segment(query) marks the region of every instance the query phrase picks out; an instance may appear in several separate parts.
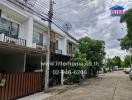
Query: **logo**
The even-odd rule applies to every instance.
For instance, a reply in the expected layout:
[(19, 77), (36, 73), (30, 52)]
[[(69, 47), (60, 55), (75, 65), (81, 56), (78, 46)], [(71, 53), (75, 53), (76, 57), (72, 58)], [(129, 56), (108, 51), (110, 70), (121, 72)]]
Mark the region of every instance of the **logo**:
[(122, 16), (124, 13), (124, 7), (116, 5), (117, 6), (114, 6), (110, 8), (111, 12), (111, 16)]

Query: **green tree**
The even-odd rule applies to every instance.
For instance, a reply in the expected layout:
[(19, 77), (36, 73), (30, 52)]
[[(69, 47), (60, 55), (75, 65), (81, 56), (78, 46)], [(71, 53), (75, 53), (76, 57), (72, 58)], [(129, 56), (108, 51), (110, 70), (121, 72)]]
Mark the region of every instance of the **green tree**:
[[(79, 68), (76, 69), (87, 69), (88, 66), (86, 66), (89, 62), (86, 58), (86, 54), (81, 53), (78, 49), (74, 52), (74, 56), (70, 59), (71, 62), (76, 63), (80, 63), (80, 66), (74, 66)], [(73, 65), (72, 67), (74, 67)]]
[(111, 58), (107, 59), (106, 67), (110, 68), (108, 69), (113, 69), (114, 66), (118, 66), (119, 68), (124, 67), (122, 65), (122, 61), (120, 57), (116, 56), (113, 58)]
[(81, 53), (86, 54), (86, 59), (92, 61), (90, 62), (94, 62), (97, 61), (101, 66), (103, 64), (103, 60), (105, 55), (105, 49), (104, 51), (105, 45), (104, 41), (99, 40), (95, 40), (88, 37), (84, 37), (80, 39), (79, 42), (78, 47)]
[(114, 64), (114, 60), (112, 58), (108, 58), (110, 59), (107, 59), (106, 67), (110, 69), (113, 69)]
[(70, 82), (79, 82), (80, 78), (82, 78), (80, 74), (82, 73), (78, 74), (73, 73), (76, 71), (87, 70), (89, 66), (86, 65), (90, 62), (87, 60), (86, 59), (86, 54), (81, 53), (79, 50), (80, 49), (76, 49), (75, 53), (74, 51), (74, 55), (70, 60), (70, 62), (74, 65), (68, 67), (70, 68), (68, 68), (72, 73), (73, 74), (69, 74), (67, 77), (67, 80)]
[(130, 40), (128, 36), (126, 36), (120, 40), (120, 45), (122, 50), (129, 50), (130, 47), (132, 47), (131, 43), (132, 45), (132, 40)]
[[(126, 67), (130, 66), (130, 56), (128, 55), (126, 56), (125, 57), (123, 63), (124, 66), (122, 67)], [(131, 58), (132, 60), (132, 57)]]
[(94, 65), (95, 61), (96, 62), (100, 65), (99, 66), (90, 66), (89, 69), (89, 74), (90, 78), (92, 74), (93, 75), (96, 76), (97, 72), (97, 70), (99, 70), (102, 66), (103, 68), (103, 60), (105, 56), (105, 42), (100, 40), (95, 40), (88, 37), (84, 37), (80, 39), (79, 40), (78, 48), (79, 50), (82, 54), (86, 54), (86, 60), (90, 61), (93, 65)]
[(113, 64), (114, 66), (118, 66), (119, 68), (123, 66), (121, 66), (122, 63), (121, 58), (119, 56), (115, 56), (113, 59)]
[(128, 50), (131, 46), (132, 48), (132, 9), (128, 9), (130, 10), (127, 10), (123, 16), (121, 17), (120, 21), (121, 23), (126, 22), (127, 26), (127, 35), (123, 38), (119, 41), (121, 41), (120, 45), (123, 50), (127, 49), (125, 50)]

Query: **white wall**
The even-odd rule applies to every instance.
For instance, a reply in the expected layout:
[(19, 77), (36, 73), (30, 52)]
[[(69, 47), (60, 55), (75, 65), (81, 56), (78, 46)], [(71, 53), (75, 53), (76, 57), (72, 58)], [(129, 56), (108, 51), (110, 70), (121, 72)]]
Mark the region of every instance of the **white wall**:
[(32, 47), (33, 31), (33, 18), (31, 16), (26, 22), (22, 24), (22, 28), (24, 36), (26, 40), (26, 43), (27, 47)]
[[(7, 8), (7, 10), (4, 10), (3, 14), (2, 15), (7, 17), (7, 19), (10, 15), (11, 19), (10, 17), (9, 19), (17, 22), (20, 23), (20, 27), (19, 38), (25, 39), (27, 41), (27, 45), (28, 47), (32, 47), (33, 32), (33, 28), (34, 30), (35, 28), (44, 34), (43, 42), (45, 46), (47, 43), (47, 32), (46, 32), (47, 30), (44, 25), (41, 24), (43, 24), (41, 21), (40, 23), (36, 17), (32, 18), (33, 15), (31, 16), (32, 15), (22, 9), (14, 6), (8, 2), (9, 3), (3, 2), (5, 3), (1, 3), (3, 1), (0, 1), (0, 10), (2, 7), (3, 9)], [(57, 38), (59, 41), (59, 49), (60, 49), (64, 52), (61, 52), (65, 55), (67, 55), (67, 40), (69, 40), (74, 43), (76, 44), (76, 41), (74, 40), (63, 32), (62, 31), (58, 31), (58, 34), (60, 34), (64, 37), (62, 38)], [(37, 21), (39, 22), (37, 22), (38, 23), (40, 24), (36, 24), (34, 23), (37, 23), (34, 21)]]
[(19, 24), (19, 30), (18, 37), (26, 40), (27, 46), (28, 47), (32, 47), (32, 43), (33, 29), (33, 18), (29, 16), (30, 17), (26, 18), (23, 16), (24, 17), (20, 16), (23, 18), (19, 18), (19, 16), (12, 15), (13, 12), (8, 13), (10, 12), (5, 12), (2, 8), (2, 18), (4, 18), (10, 21), (15, 22), (18, 24)]
[(63, 40), (63, 45), (64, 45), (62, 49), (63, 49), (63, 54), (66, 55), (67, 55), (67, 42), (66, 38), (64, 39)]
[(11, 15), (6, 13), (2, 11), (2, 13), (1, 17), (13, 22), (17, 23), (18, 25), (19, 23), (19, 30), (18, 37), (24, 39), (25, 39), (23, 34), (22, 25), (21, 21), (14, 20)]

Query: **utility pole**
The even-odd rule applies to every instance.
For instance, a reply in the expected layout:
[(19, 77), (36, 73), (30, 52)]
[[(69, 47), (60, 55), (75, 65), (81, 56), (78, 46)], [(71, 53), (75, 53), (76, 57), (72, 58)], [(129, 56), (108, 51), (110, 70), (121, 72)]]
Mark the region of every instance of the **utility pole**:
[(131, 58), (132, 54), (132, 48), (130, 47), (129, 51), (130, 49), (130, 66), (132, 69), (132, 62)]
[(52, 21), (53, 13), (53, 2), (54, 1), (50, 0), (49, 5), (48, 19), (48, 30), (47, 43), (47, 48), (46, 61), (45, 75), (45, 86), (44, 84), (45, 87), (44, 88), (45, 92), (48, 92), (49, 82), (49, 74), (50, 60), (50, 42), (51, 28)]

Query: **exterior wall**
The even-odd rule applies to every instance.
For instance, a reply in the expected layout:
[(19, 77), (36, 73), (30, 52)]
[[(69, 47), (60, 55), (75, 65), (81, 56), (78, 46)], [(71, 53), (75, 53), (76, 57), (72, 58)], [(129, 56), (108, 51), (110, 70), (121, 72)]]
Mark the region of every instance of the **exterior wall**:
[[(19, 7), (14, 6), (10, 3), (5, 0), (6, 1), (0, 1), (0, 9), (2, 9), (2, 17), (3, 17), (10, 20), (15, 22), (19, 24), (20, 24), (19, 34), (19, 38), (25, 39), (26, 41), (26, 46), (29, 47), (33, 47), (33, 30), (37, 30), (43, 33), (44, 37), (43, 38), (43, 44), (46, 45), (47, 43), (47, 36), (46, 32), (47, 34), (47, 29), (44, 27), (48, 27), (46, 26), (35, 17), (32, 17), (34, 16), (30, 14)], [(67, 40), (69, 40), (75, 44), (76, 44), (76, 41), (74, 40), (63, 32), (59, 31), (55, 33), (59, 33), (57, 34), (62, 35), (62, 38), (59, 37), (55, 38), (59, 40), (59, 49), (62, 50), (62, 54), (64, 55), (68, 55), (67, 52)], [(36, 24), (35, 20), (36, 21), (38, 21), (36, 22), (42, 25), (40, 25)]]
[(23, 33), (27, 42), (27, 45), (26, 43), (27, 47), (32, 47), (32, 43), (33, 35), (33, 18), (30, 17), (28, 20), (29, 21), (26, 21), (23, 25)]
[(56, 42), (56, 38), (57, 34), (54, 32), (52, 32), (50, 38), (51, 43), (52, 42)]
[(11, 15), (6, 13), (2, 11), (1, 17), (13, 22), (14, 22), (18, 24), (19, 24), (19, 30), (18, 37), (24, 39), (25, 39), (23, 33), (22, 27), (22, 23), (19, 21), (14, 20)]
[(18, 38), (25, 39), (27, 44), (25, 45), (28, 47), (32, 47), (32, 43), (33, 31), (33, 18), (31, 17), (27, 18), (29, 19), (23, 22), (19, 22), (15, 20), (12, 20), (14, 19), (7, 17), (3, 12), (2, 14), (2, 18), (4, 18), (10, 21), (15, 22), (18, 24), (19, 24), (19, 29)]
[(63, 48), (62, 48), (64, 56), (65, 55), (67, 55), (67, 42), (66, 38), (64, 39), (63, 40)]
[(22, 9), (17, 7), (13, 5), (7, 1), (5, 0), (6, 1), (2, 0), (4, 1), (0, 1), (0, 9), (2, 9), (2, 12), (1, 17), (2, 17), (13, 22), (15, 22), (19, 24), (19, 32), (18, 37), (26, 40), (26, 46), (28, 47), (32, 47), (32, 43), (33, 29), (33, 18), (31, 17), (32, 15)]

